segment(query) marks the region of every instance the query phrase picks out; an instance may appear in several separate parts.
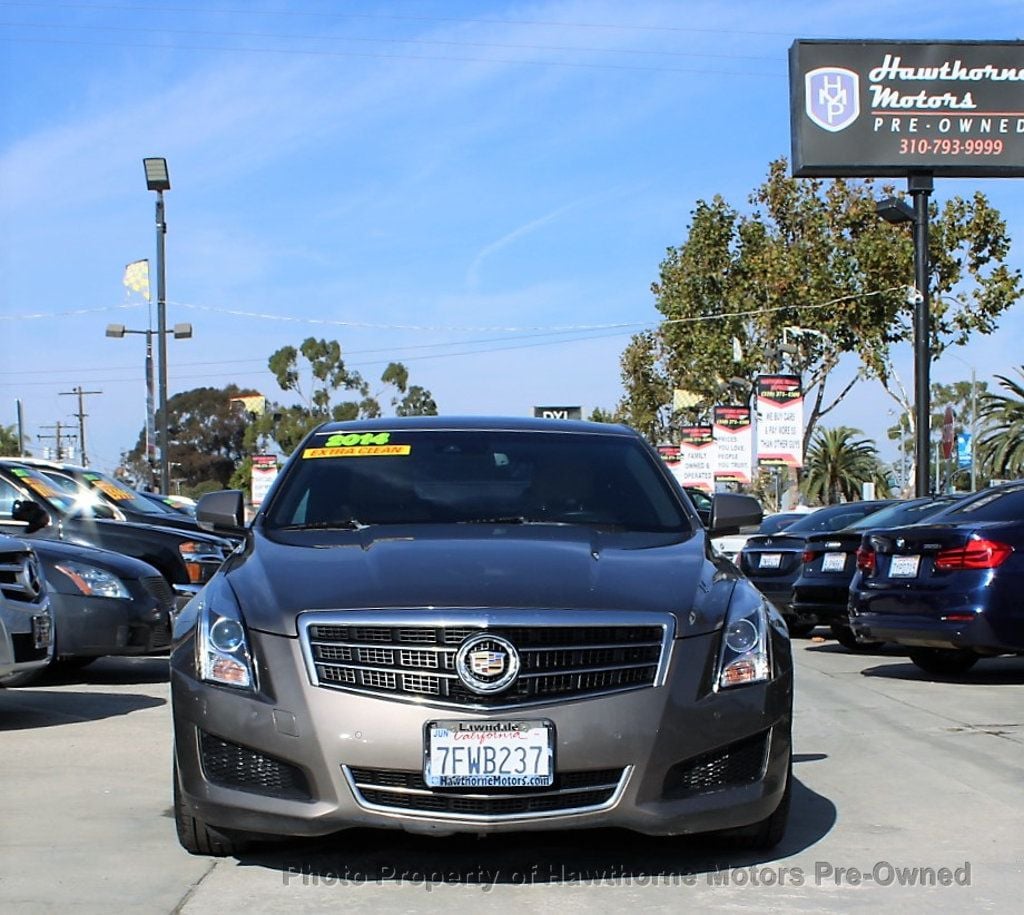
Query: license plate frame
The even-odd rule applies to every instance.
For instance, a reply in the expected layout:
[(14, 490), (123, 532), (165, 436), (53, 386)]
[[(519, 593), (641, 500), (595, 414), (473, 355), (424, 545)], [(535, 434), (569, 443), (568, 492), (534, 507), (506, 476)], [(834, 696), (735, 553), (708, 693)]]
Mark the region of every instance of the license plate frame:
[(890, 560), (889, 573), (889, 578), (908, 579), (917, 578), (920, 567), (920, 555), (916, 554), (910, 555), (893, 555)]
[(839, 573), (845, 571), (847, 554), (840, 552), (828, 552), (823, 555), (822, 564), (822, 571), (829, 573)]
[(423, 764), (423, 778), (429, 788), (549, 788), (554, 782), (555, 727), (552, 721), (545, 719), (530, 719), (506, 721), (441, 719), (429, 721), (424, 725)]

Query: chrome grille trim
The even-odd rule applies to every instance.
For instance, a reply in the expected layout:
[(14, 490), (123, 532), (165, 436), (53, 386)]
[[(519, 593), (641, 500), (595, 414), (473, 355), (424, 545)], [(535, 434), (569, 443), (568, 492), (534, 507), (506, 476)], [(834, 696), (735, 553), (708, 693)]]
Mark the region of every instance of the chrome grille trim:
[[(342, 765), (342, 771), (357, 804), (364, 809), (381, 813), (438, 820), (485, 823), (521, 821), (581, 815), (608, 810), (618, 803), (634, 770), (634, 765), (625, 765), (617, 782), (588, 786), (509, 793), (482, 793), (478, 790), (467, 792), (446, 790), (442, 792), (397, 786), (370, 784), (358, 782), (353, 775), (352, 767)], [(503, 797), (534, 798), (566, 798), (567, 805), (556, 809), (506, 814), (471, 814), (419, 809), (409, 806), (393, 806), (369, 801), (363, 796), (362, 789), (381, 794), (389, 794), (408, 799), (443, 796), (465, 801), (485, 801)], [(610, 792), (606, 800), (596, 804), (572, 806), (573, 797), (601, 791)]]
[[(312, 685), (390, 700), (446, 707), (488, 710), (545, 705), (664, 685), (675, 626), (672, 614), (609, 611), (492, 609), (488, 610), (419, 608), (404, 610), (307, 611), (299, 615), (296, 628)], [(492, 697), (469, 695), (454, 671), (454, 658), (460, 644), (468, 636), (489, 631), (509, 637), (519, 651), (523, 664), (519, 677), (507, 690)], [(601, 663), (600, 652), (612, 655)]]

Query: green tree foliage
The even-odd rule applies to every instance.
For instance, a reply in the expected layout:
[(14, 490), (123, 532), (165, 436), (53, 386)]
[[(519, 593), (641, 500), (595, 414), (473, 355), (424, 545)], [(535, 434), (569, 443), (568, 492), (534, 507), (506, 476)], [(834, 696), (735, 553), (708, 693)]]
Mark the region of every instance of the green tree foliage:
[[(998, 384), (1006, 393), (987, 392), (979, 404), (979, 418), (985, 427), (977, 444), (979, 455), (990, 475), (999, 478), (1013, 478), (1024, 477), (1024, 383), (1009, 377), (997, 375)], [(1024, 380), (1024, 365), (1015, 370)]]
[[(742, 213), (719, 196), (697, 202), (684, 244), (668, 249), (652, 291), (662, 319), (658, 329), (635, 336), (620, 359), (625, 393), (620, 409), (628, 422), (652, 439), (671, 434), (676, 425), (705, 416), (713, 403), (748, 398), (759, 372), (792, 371), (803, 377), (807, 403), (805, 449), (819, 420), (839, 403), (858, 379), (837, 391), (826, 392), (826, 381), (844, 353), (857, 353), (861, 363), (859, 378), (875, 378), (908, 414), (909, 398), (892, 364), (892, 347), (912, 340), (912, 308), (907, 289), (914, 275), (912, 233), (908, 226), (892, 226), (875, 215), (875, 199), (896, 193), (894, 187), (838, 180), (792, 179), (783, 158), (771, 163), (766, 180), (749, 196), (750, 211)], [(1004, 264), (1010, 246), (1004, 221), (981, 193), (968, 199), (954, 198), (931, 212), (933, 353), (995, 329), (998, 317), (1022, 294), (1023, 278)], [(676, 387), (697, 394), (695, 407), (671, 414), (671, 393)], [(815, 333), (783, 334), (790, 327), (809, 329)], [(783, 336), (794, 351), (783, 352)]]
[(17, 456), (19, 453), (19, 443), (16, 426), (6, 426), (0, 425), (0, 456)]
[(833, 504), (844, 501), (852, 501), (861, 499), (862, 483), (874, 481), (878, 495), (888, 495), (888, 484), (884, 477), (875, 446), (869, 439), (854, 438), (862, 434), (860, 430), (844, 426), (829, 429), (823, 427), (817, 430), (807, 451), (802, 488), (806, 499), (811, 503)]
[[(173, 395), (168, 401), (168, 420), (170, 477), (181, 480), (183, 490), (191, 491), (203, 483), (215, 482), (220, 489), (227, 485), (237, 465), (245, 453), (245, 437), (248, 419), (241, 406), (231, 399), (255, 393), (232, 384), (224, 388), (201, 387)], [(156, 469), (148, 467), (145, 449), (145, 427), (139, 433), (136, 445), (125, 457), (124, 461), (130, 473), (141, 482), (148, 483)]]
[(437, 415), (437, 406), (430, 392), (421, 386), (409, 384), (409, 372), (402, 363), (390, 362), (380, 377), (380, 389), (374, 390), (358, 371), (347, 369), (339, 342), (309, 337), (299, 347), (285, 346), (270, 355), (268, 364), (282, 391), (294, 393), (300, 399), (298, 404), (268, 403), (266, 412), (252, 423), (247, 434), (246, 445), (251, 450), (271, 441), (285, 454), (290, 454), (309, 431), (323, 422), (375, 418), (384, 415), (382, 398), (398, 416)]

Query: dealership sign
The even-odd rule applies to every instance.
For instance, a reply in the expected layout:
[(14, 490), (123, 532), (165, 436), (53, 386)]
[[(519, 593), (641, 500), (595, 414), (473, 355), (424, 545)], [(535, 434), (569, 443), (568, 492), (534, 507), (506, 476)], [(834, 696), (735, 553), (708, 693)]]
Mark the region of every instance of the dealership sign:
[(748, 485), (751, 481), (752, 451), (752, 417), (750, 408), (742, 406), (715, 406), (713, 412), (713, 430), (715, 441), (715, 455), (714, 478), (716, 482), (734, 482)]
[(680, 428), (679, 449), (679, 461), (672, 469), (681, 485), (698, 488), (710, 493), (714, 491), (715, 442), (712, 425), (691, 425)]
[(897, 41), (832, 41), (796, 40), (790, 50), (790, 86), (793, 175), (800, 177), (825, 176), (843, 177), (904, 176), (913, 172), (947, 176), (1024, 177), (1024, 41), (947, 42)]
[(803, 439), (803, 397), (800, 377), (796, 375), (780, 375), (760, 375), (757, 380), (757, 458), (759, 466), (773, 466), (802, 467)]

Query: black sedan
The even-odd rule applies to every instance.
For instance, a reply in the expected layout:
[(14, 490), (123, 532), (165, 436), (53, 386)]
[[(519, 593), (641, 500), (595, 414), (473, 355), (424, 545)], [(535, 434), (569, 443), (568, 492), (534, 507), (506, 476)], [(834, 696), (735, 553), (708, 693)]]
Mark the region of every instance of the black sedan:
[(929, 496), (894, 504), (871, 514), (837, 531), (813, 534), (807, 537), (800, 571), (793, 588), (792, 613), (800, 623), (828, 625), (839, 643), (850, 650), (859, 651), (874, 649), (879, 643), (857, 641), (849, 627), (848, 620), (849, 589), (856, 570), (856, 554), (866, 530), (919, 523), (935, 516), (957, 504), (961, 496), (949, 495), (936, 497)]
[(1024, 610), (1020, 599), (1024, 586), (1024, 483), (1018, 482), (988, 489), (966, 498), (933, 523), (877, 530), (864, 535), (858, 555), (859, 574), (850, 587), (850, 625), (856, 636), (865, 640), (891, 641), (908, 647), (911, 660), (928, 673), (951, 676), (968, 670), (980, 657), (1024, 653)]
[(891, 504), (896, 500), (869, 500), (826, 506), (792, 523), (779, 534), (750, 536), (740, 554), (740, 568), (762, 593), (776, 606), (786, 619), (792, 636), (799, 637), (808, 635), (817, 623), (813, 621), (802, 621), (792, 610), (793, 587), (800, 572), (807, 537), (815, 533), (835, 531)]
[(143, 655), (169, 649), (175, 603), (173, 591), (157, 570), (144, 562), (112, 552), (59, 541), (33, 540), (33, 546), (41, 565), (49, 594), (55, 634), (52, 662), (68, 667), (82, 667), (99, 657), (109, 655)]

